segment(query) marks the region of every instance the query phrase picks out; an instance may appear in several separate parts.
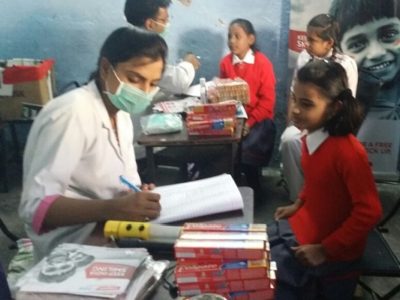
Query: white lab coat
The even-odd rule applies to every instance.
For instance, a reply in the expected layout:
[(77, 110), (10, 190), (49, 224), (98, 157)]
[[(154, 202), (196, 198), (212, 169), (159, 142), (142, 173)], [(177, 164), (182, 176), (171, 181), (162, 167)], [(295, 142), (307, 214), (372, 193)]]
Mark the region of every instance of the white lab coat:
[(86, 240), (95, 227), (95, 223), (61, 227), (39, 235), (33, 230), (32, 223), (36, 210), (41, 202), (46, 196), (57, 195), (82, 199), (111, 199), (127, 189), (119, 181), (119, 176), (124, 175), (137, 185), (141, 184), (137, 169), (133, 146), (133, 125), (129, 114), (122, 111), (117, 112), (117, 123), (119, 138), (119, 143), (111, 126), (110, 119), (95, 83), (91, 81), (88, 85), (81, 87), (52, 100), (44, 107), (35, 120), (29, 134), (24, 155), (23, 182), (23, 190), (19, 209), (19, 213), (25, 224), (26, 232), (34, 243), (36, 257), (39, 258), (47, 254), (58, 244), (64, 242), (82, 243)]
[(190, 62), (183, 61), (176, 65), (167, 64), (164, 71), (163, 76), (159, 84), (160, 88), (165, 91), (174, 94), (184, 94), (187, 90), (191, 84), (193, 80), (195, 75), (195, 71), (194, 67)]

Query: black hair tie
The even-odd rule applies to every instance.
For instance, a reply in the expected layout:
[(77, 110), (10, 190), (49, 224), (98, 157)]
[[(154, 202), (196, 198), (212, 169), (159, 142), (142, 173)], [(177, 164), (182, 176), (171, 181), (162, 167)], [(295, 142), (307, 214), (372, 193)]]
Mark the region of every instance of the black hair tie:
[(337, 98), (340, 100), (346, 99), (350, 100), (348, 99), (354, 99), (352, 92), (348, 87), (347, 89), (343, 90), (338, 96)]

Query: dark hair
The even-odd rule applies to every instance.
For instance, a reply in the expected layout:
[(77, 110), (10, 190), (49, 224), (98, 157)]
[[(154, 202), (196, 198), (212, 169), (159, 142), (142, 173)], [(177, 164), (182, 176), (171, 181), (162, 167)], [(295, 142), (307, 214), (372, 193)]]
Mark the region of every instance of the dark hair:
[(135, 26), (142, 27), (144, 26), (146, 20), (150, 18), (156, 18), (159, 8), (168, 8), (171, 3), (171, 0), (126, 0), (124, 11), (127, 21), (131, 24)]
[[(351, 91), (348, 87), (348, 81), (345, 69), (340, 64), (330, 60), (312, 60), (299, 70), (297, 74), (297, 81), (301, 83), (310, 83), (318, 87), (321, 92), (329, 99), (333, 102), (329, 103), (327, 115), (333, 114), (333, 117), (328, 118), (327, 122), (325, 123), (324, 128), (331, 136), (341, 136), (351, 133), (355, 134), (361, 124), (363, 117), (362, 108), (358, 100), (354, 98)], [(342, 104), (340, 109), (334, 112), (334, 103), (341, 100)]]
[(98, 77), (99, 73), (101, 59), (106, 58), (114, 67), (119, 63), (127, 61), (132, 58), (137, 57), (144, 57), (149, 58), (155, 61), (161, 58), (165, 67), (168, 49), (166, 44), (162, 37), (157, 34), (139, 28), (129, 27), (123, 27), (118, 29), (117, 29), (110, 34), (105, 41), (100, 51), (98, 62), (98, 68), (93, 77)]
[(400, 6), (397, 0), (333, 0), (330, 7), (329, 14), (333, 16), (337, 21), (340, 27), (340, 34), (337, 38), (341, 41), (345, 32), (357, 25), (362, 25), (372, 21), (386, 17), (391, 18), (396, 17), (400, 19)]
[(235, 24), (239, 25), (245, 32), (248, 35), (254, 35), (255, 39), (255, 43), (250, 47), (254, 52), (258, 51), (258, 48), (256, 44), (256, 33), (254, 27), (251, 22), (245, 19), (237, 18), (230, 22), (229, 27), (230, 27)]
[[(327, 14), (320, 14), (315, 16), (308, 22), (307, 27), (315, 27), (320, 29), (317, 34), (318, 37), (325, 41), (328, 41), (332, 39), (334, 43), (333, 46), (334, 52), (338, 52), (340, 48), (339, 45), (338, 39), (339, 33), (339, 28), (338, 24), (335, 20), (334, 18)], [(333, 57), (334, 55), (336, 53), (333, 53)]]

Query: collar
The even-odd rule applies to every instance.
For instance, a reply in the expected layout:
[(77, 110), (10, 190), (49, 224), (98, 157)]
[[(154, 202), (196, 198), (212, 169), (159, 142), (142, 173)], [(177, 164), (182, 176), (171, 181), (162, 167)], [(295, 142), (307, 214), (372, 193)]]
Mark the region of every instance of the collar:
[(325, 131), (321, 128), (311, 133), (307, 134), (305, 141), (306, 143), (309, 155), (312, 155), (329, 136), (328, 132)]
[(249, 49), (245, 56), (244, 57), (242, 61), (237, 55), (233, 55), (232, 62), (234, 65), (239, 63), (243, 63), (254, 64), (255, 60), (255, 58), (254, 53), (252, 49)]

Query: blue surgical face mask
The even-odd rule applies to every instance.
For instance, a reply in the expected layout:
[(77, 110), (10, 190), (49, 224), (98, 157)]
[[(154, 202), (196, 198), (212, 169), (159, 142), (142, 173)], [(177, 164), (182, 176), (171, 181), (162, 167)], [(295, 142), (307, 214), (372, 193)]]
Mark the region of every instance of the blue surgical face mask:
[(139, 89), (120, 80), (113, 67), (111, 67), (113, 72), (115, 76), (119, 82), (119, 86), (114, 94), (108, 91), (107, 84), (105, 93), (108, 97), (113, 105), (117, 108), (131, 114), (139, 114), (145, 111), (150, 104), (155, 94), (158, 92), (159, 88), (155, 88), (151, 93), (147, 93)]

